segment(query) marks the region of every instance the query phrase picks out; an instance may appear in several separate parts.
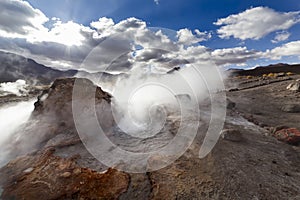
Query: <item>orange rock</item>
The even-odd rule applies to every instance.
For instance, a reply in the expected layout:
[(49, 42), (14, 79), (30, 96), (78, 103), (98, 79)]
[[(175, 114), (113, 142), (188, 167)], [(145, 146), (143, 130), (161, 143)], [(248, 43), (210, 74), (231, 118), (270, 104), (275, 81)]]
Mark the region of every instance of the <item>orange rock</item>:
[[(53, 152), (46, 151), (42, 154), (22, 157), (17, 159), (1, 169), (0, 174), (2, 181), (3, 191), (1, 199), (21, 199), (28, 200), (37, 199), (41, 200), (56, 199), (117, 199), (121, 194), (127, 190), (129, 183), (129, 175), (123, 172), (118, 171), (114, 169), (109, 169), (104, 173), (97, 172), (87, 168), (80, 168), (73, 160), (59, 157), (53, 155)], [(23, 168), (27, 169), (30, 168), (34, 169), (30, 172), (25, 173)], [(58, 166), (64, 166), (63, 169)]]
[(279, 140), (285, 142), (289, 144), (296, 145), (300, 143), (300, 131), (298, 129), (294, 128), (286, 128), (279, 130), (274, 133), (274, 136)]

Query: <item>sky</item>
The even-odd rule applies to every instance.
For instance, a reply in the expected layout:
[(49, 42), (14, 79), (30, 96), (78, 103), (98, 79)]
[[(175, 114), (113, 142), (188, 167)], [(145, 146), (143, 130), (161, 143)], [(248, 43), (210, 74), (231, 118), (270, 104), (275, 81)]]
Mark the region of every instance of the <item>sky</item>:
[(280, 63), (300, 63), (300, 1), (295, 0), (237, 0), (115, 0), (29, 0), (0, 0), (0, 49), (6, 51), (20, 54), (33, 59), (40, 63), (59, 69), (83, 69), (89, 71), (102, 71), (109, 66), (120, 71), (128, 71), (133, 65), (147, 66), (151, 65), (158, 71), (178, 65), (197, 64), (208, 62), (213, 62), (217, 65), (224, 68), (252, 68), (256, 66)]

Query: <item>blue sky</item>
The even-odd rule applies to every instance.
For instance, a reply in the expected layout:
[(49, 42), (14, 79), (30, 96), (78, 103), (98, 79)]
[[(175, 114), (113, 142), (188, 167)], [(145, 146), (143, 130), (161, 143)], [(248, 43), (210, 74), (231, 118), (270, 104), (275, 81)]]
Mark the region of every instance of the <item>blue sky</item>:
[[(56, 64), (50, 62), (51, 55), (37, 55), (35, 48), (42, 48), (42, 43), (49, 42), (61, 45), (72, 46), (70, 52), (75, 51), (74, 42), (80, 39), (80, 35), (73, 40), (54, 38), (58, 35), (68, 27), (76, 29), (80, 26), (95, 30), (101, 35), (99, 30), (91, 25), (92, 22), (97, 22), (99, 18), (112, 19), (114, 26), (131, 18), (144, 22), (147, 27), (161, 27), (174, 30), (175, 33), (186, 28), (197, 37), (204, 37), (191, 45), (205, 46), (209, 51), (220, 50), (213, 53), (220, 64), (228, 67), (252, 67), (256, 65), (265, 65), (278, 62), (299, 63), (300, 39), (300, 1), (296, 0), (202, 0), (184, 0), (179, 1), (169, 0), (160, 0), (156, 2), (152, 0), (53, 0), (28, 0), (28, 5), (21, 0), (3, 0), (2, 5), (5, 9), (12, 9), (10, 13), (21, 14), (21, 9), (15, 9), (12, 5), (25, 8), (36, 15), (35, 25), (41, 32), (38, 37), (36, 31), (25, 36), (15, 32), (5, 23), (4, 14), (0, 22), (1, 28), (8, 31), (1, 33), (3, 44), (10, 44), (19, 48), (12, 49), (0, 47), (4, 50), (18, 52), (22, 52), (51, 66)], [(57, 63), (61, 63), (66, 66), (72, 66), (74, 62), (65, 58), (58, 58)], [(46, 31), (50, 35), (42, 39), (42, 31)], [(187, 39), (189, 32), (182, 32), (182, 38)], [(234, 57), (240, 57), (242, 58), (234, 61)], [(66, 45), (65, 41), (69, 41), (71, 45)], [(42, 21), (43, 15), (47, 18)], [(195, 33), (196, 28), (200, 33)], [(67, 23), (73, 21), (73, 25)], [(24, 24), (28, 24), (24, 19)], [(50, 30), (55, 27), (55, 31)]]
[(300, 10), (300, 2), (296, 0), (271, 0), (190, 0), (160, 0), (158, 5), (152, 0), (87, 0), (50, 0), (28, 0), (33, 6), (40, 9), (49, 17), (58, 17), (65, 21), (72, 20), (87, 25), (93, 20), (96, 20), (101, 17), (108, 17), (112, 18), (116, 21), (120, 21), (129, 17), (135, 17), (143, 20), (151, 24), (152, 26), (163, 27), (177, 30), (181, 28), (199, 29), (206, 30), (216, 29), (216, 27), (212, 24), (219, 18), (225, 17), (231, 14), (238, 13), (251, 7), (266, 6), (282, 12), (295, 11)]

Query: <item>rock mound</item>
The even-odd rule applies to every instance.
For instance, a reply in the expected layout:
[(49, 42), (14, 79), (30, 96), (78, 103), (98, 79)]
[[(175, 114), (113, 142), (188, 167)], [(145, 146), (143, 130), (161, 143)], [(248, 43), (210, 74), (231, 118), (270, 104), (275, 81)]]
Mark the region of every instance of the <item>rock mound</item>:
[[(77, 84), (81, 84), (84, 90), (84, 87), (89, 88), (95, 88), (95, 92), (94, 96), (89, 95), (84, 97), (87, 99), (90, 98), (95, 98), (96, 103), (101, 103), (102, 100), (104, 100), (110, 104), (112, 96), (108, 93), (104, 91), (99, 87), (95, 86), (90, 80), (81, 78), (65, 78), (63, 79), (56, 79), (53, 83), (50, 88), (43, 91), (41, 95), (39, 95), (38, 100), (35, 104), (35, 113), (39, 113), (52, 111), (59, 115), (59, 116), (64, 113), (68, 113), (68, 114), (72, 113), (72, 97), (73, 87), (76, 79)], [(85, 101), (85, 99), (81, 99), (81, 101)], [(65, 118), (64, 116), (61, 117)]]
[(100, 173), (87, 168), (79, 167), (72, 158), (63, 158), (53, 155), (53, 149), (48, 149), (40, 154), (24, 156), (17, 159), (11, 162), (5, 167), (0, 170), (1, 178), (0, 182), (4, 189), (2, 196), (3, 199), (22, 199), (27, 200), (38, 199), (42, 200), (55, 199), (59, 199), (63, 200), (70, 199), (117, 199), (125, 190), (126, 192), (129, 182), (129, 176), (125, 173), (112, 169), (108, 169), (105, 173)]
[[(79, 137), (74, 123), (72, 109), (72, 93), (75, 80), (80, 82), (83, 87), (90, 87), (94, 88), (96, 92), (92, 97), (87, 95), (78, 101), (83, 102), (83, 105), (88, 98), (95, 98), (95, 106), (101, 114), (107, 116), (107, 120), (103, 122), (109, 127), (113, 126), (113, 123), (111, 113), (102, 112), (103, 107), (110, 108), (111, 95), (95, 85), (87, 79), (65, 78), (67, 79), (59, 79), (55, 80), (51, 87), (43, 91), (35, 105), (34, 111), (30, 119), (18, 133), (11, 138), (7, 148), (10, 149), (11, 158), (31, 152), (40, 150), (46, 147), (55, 147), (59, 152), (63, 151), (63, 155), (67, 156), (71, 156), (74, 152), (87, 154)], [(76, 146), (76, 150), (69, 149), (65, 150), (66, 147), (73, 147)]]
[(129, 182), (129, 176), (125, 173), (113, 169), (109, 169), (104, 173), (99, 173), (108, 168), (91, 156), (82, 143), (78, 135), (73, 121), (72, 104), (72, 94), (75, 81), (78, 81), (82, 87), (82, 91), (85, 92), (85, 88), (92, 88), (96, 92), (92, 95), (83, 95), (82, 99), (77, 100), (84, 104), (87, 99), (94, 98), (97, 111), (108, 117), (105, 123), (112, 128), (111, 115), (105, 111), (101, 110), (104, 107), (110, 108), (110, 104), (112, 96), (86, 79), (65, 78), (67, 79), (58, 79), (54, 81), (50, 88), (43, 91), (35, 104), (35, 108), (30, 120), (24, 126), (21, 130), (12, 137), (10, 142), (7, 147), (10, 151), (10, 157), (11, 161), (7, 165), (0, 169), (0, 184), (3, 189), (1, 199), (77, 199), (117, 199), (120, 194), (127, 190)]

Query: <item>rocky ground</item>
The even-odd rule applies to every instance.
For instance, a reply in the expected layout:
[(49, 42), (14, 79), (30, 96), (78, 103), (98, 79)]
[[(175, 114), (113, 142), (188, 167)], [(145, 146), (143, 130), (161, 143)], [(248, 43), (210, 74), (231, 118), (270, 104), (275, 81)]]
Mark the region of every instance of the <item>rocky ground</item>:
[[(11, 144), (17, 149), (10, 157), (15, 158), (0, 170), (2, 193), (1, 199), (128, 199), (279, 199), (300, 199), (300, 148), (298, 143), (300, 115), (297, 109), (300, 101), (300, 92), (286, 89), (289, 84), (295, 82), (300, 76), (296, 75), (272, 76), (267, 77), (257, 73), (255, 77), (242, 76), (229, 78), (227, 85), (228, 106), (226, 123), (221, 137), (212, 152), (202, 160), (198, 156), (203, 137), (202, 133), (207, 129), (205, 125), (200, 127), (199, 133), (194, 142), (187, 152), (172, 164), (167, 167), (157, 171), (138, 174), (130, 174), (105, 167), (86, 151), (77, 134), (72, 120), (71, 95), (74, 79), (61, 79), (54, 82), (50, 89), (45, 91), (37, 103), (32, 119), (35, 123), (27, 128), (25, 142), (35, 140), (34, 144), (39, 145), (26, 146)], [(109, 104), (111, 96), (97, 87), (96, 99), (99, 104)], [(287, 136), (277, 131), (288, 132)], [(93, 84), (87, 80), (81, 79), (88, 84)], [(23, 156), (23, 152), (32, 152)]]

